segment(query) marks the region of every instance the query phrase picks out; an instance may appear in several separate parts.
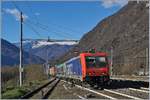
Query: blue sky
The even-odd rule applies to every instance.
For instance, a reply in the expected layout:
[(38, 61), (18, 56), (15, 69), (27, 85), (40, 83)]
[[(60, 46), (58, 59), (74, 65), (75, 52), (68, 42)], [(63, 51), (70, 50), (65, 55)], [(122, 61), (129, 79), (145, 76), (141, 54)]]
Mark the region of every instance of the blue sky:
[(57, 39), (75, 39), (79, 40), (82, 36), (96, 26), (96, 24), (106, 17), (111, 15), (119, 10), (126, 3), (119, 0), (115, 2), (114, 1), (116, 0), (102, 0), (100, 1), (87, 2), (75, 1), (68, 2), (66, 1), (59, 2), (53, 1), (24, 1), (16, 2), (8, 1), (2, 2), (2, 38), (3, 38), (11, 42), (15, 42), (19, 41), (20, 29), (19, 14), (19, 10), (23, 12), (24, 19), (23, 28), (23, 37), (24, 39), (28, 38), (39, 39), (45, 39), (49, 36), (50, 38)]

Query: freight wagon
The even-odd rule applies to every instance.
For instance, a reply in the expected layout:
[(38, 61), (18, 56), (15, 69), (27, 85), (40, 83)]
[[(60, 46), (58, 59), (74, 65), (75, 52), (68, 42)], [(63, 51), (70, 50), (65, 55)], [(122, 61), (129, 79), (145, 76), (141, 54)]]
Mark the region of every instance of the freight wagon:
[(92, 85), (94, 84), (101, 85), (107, 83), (109, 80), (109, 66), (108, 62), (107, 55), (105, 52), (101, 52), (91, 53), (87, 52), (89, 53), (82, 53), (77, 57), (71, 58), (71, 59), (67, 61), (62, 64), (57, 65), (55, 66), (57, 71), (57, 77), (61, 77), (70, 79), (79, 80), (82, 82), (86, 82)]
[(56, 68), (54, 67), (50, 67), (49, 70), (49, 75), (51, 76), (55, 76), (56, 72)]
[(66, 66), (65, 68), (65, 63), (63, 63), (55, 66), (56, 70), (56, 76), (59, 77), (64, 77), (65, 75), (65, 70)]

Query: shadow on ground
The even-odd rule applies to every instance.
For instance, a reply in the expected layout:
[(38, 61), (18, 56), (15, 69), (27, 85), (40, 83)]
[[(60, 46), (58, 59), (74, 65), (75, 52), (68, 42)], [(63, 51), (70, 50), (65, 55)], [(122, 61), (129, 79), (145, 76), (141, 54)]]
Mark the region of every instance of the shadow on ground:
[(136, 81), (124, 80), (110, 80), (110, 85), (104, 87), (107, 89), (113, 89), (126, 88), (137, 88), (144, 87), (148, 88), (149, 86), (149, 82)]

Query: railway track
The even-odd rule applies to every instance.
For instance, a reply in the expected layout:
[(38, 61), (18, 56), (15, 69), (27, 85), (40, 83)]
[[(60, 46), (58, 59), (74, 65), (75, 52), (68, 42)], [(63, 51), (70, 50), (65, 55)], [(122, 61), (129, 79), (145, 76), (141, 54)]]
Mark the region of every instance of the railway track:
[(55, 79), (52, 79), (47, 83), (36, 89), (26, 94), (19, 99), (47, 99), (47, 98), (51, 93), (55, 87), (56, 87), (59, 82), (59, 79), (53, 78)]
[[(89, 86), (82, 84), (82, 86), (78, 84), (73, 84), (70, 82), (63, 80), (61, 80), (60, 84), (58, 84), (60, 80), (60, 79), (53, 78), (55, 79), (52, 79), (47, 83), (33, 91), (32, 91), (21, 97), (21, 99), (47, 99), (51, 96), (51, 92), (53, 95), (53, 90), (56, 92), (56, 90), (62, 88), (63, 91), (58, 91), (60, 92), (68, 91), (65, 93), (70, 93), (67, 95), (65, 94), (61, 96), (64, 98), (70, 95), (70, 99), (72, 96), (79, 99), (90, 99), (92, 96), (92, 99), (148, 99), (149, 97), (149, 88), (143, 87), (142, 86), (137, 88), (138, 87), (132, 87), (132, 86), (121, 88), (115, 88), (105, 87), (103, 90), (99, 89), (95, 89)], [(57, 94), (55, 95), (57, 98), (61, 99), (61, 97), (59, 98), (59, 94), (55, 93)], [(58, 89), (55, 89), (54, 90), (55, 86)], [(59, 93), (61, 94), (63, 93)]]
[[(148, 99), (149, 97), (149, 89), (144, 87), (138, 88), (129, 88), (113, 89), (107, 89), (107, 88), (102, 90), (96, 89), (90, 88), (92, 87), (87, 87), (75, 84), (76, 87), (90, 92), (94, 94), (100, 95), (101, 96), (107, 99)], [(62, 80), (65, 82), (69, 84), (71, 84), (73, 83)], [(97, 99), (102, 99), (100, 98), (94, 98)]]

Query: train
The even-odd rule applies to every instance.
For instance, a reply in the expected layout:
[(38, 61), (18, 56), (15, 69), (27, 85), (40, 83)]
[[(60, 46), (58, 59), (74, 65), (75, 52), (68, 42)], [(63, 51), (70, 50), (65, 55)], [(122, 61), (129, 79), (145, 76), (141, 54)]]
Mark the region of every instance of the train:
[(56, 70), (55, 72), (56, 77), (68, 79), (74, 80), (82, 82), (85, 82), (91, 85), (96, 85), (94, 84), (101, 86), (99, 85), (104, 85), (108, 83), (110, 79), (109, 72), (109, 66), (108, 56), (106, 52), (84, 52), (79, 54), (79, 56), (75, 57), (74, 57), (60, 64), (58, 64), (54, 66)]

